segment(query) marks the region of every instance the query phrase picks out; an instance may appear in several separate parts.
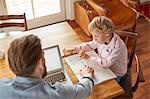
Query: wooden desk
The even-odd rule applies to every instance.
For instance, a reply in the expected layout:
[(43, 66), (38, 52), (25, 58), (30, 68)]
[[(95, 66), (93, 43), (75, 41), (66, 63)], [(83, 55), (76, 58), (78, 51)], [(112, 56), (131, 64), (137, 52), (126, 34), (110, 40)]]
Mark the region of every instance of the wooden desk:
[[(45, 27), (33, 30), (34, 31), (27, 31), (26, 33), (22, 33), (22, 35), (26, 35), (36, 33), (36, 36), (37, 34), (40, 39), (41, 37), (43, 47), (46, 47), (51, 45), (51, 44), (53, 45), (52, 41), (53, 42), (58, 43), (60, 46), (61, 51), (63, 49), (61, 48), (68, 47), (79, 43), (82, 41), (79, 41), (77, 35), (75, 33), (73, 34), (63, 34), (62, 36), (62, 33), (64, 33), (68, 32), (68, 27), (66, 31), (65, 29), (64, 31), (65, 27), (60, 28), (62, 29), (57, 29), (60, 33), (57, 32), (57, 37), (54, 36), (56, 33), (50, 34), (54, 37), (50, 36), (49, 36), (48, 32), (51, 32), (50, 27), (52, 27), (55, 31), (57, 30), (53, 27), (55, 26), (48, 26), (46, 27)], [(104, 98), (107, 99), (112, 97), (117, 96), (123, 93), (124, 92), (122, 88), (121, 88), (115, 80), (110, 80), (105, 82), (104, 82), (94, 87), (93, 92), (93, 94), (88, 98), (91, 99), (100, 99)], [(11, 71), (5, 60), (0, 60), (0, 78), (11, 78), (16, 76), (11, 72)], [(17, 37), (13, 36), (15, 37), (12, 37), (4, 39), (0, 39), (0, 48), (7, 50), (11, 41)], [(63, 61), (65, 68), (67, 72), (73, 83), (77, 83), (78, 81), (75, 75), (67, 64)], [(67, 24), (62, 24), (62, 26), (65, 26)], [(75, 32), (72, 30), (71, 30), (71, 32)], [(55, 41), (56, 40), (58, 41)]]

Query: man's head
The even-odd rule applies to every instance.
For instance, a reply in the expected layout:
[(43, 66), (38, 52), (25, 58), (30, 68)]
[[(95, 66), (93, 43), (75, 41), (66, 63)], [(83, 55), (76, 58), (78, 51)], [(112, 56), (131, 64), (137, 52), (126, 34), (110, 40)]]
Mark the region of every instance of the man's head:
[(46, 75), (46, 71), (45, 62), (44, 56), (41, 48), (41, 42), (39, 38), (37, 36), (33, 35), (29, 35), (27, 36), (26, 36), (16, 39), (10, 44), (10, 48), (8, 50), (8, 59), (9, 65), (12, 71), (18, 76), (37, 77), (42, 76), (42, 77)]
[(100, 43), (102, 43), (106, 42), (106, 41), (109, 37), (110, 39), (114, 31), (115, 27), (112, 21), (108, 18), (104, 16), (97, 16), (99, 17), (94, 17), (92, 21), (90, 23), (88, 27), (88, 28), (92, 35), (94, 40)]

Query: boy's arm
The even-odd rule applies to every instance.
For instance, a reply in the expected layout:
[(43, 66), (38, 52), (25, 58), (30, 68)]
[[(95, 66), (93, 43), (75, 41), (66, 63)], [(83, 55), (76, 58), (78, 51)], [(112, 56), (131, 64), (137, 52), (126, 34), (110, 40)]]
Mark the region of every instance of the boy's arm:
[(79, 53), (81, 51), (90, 51), (96, 49), (97, 47), (96, 43), (93, 41), (89, 41), (91, 42), (83, 43), (81, 44), (73, 47), (74, 49), (74, 53)]
[(79, 44), (81, 45), (77, 45), (71, 48), (64, 48), (63, 50), (64, 56), (70, 56), (70, 55), (79, 53), (81, 51), (90, 51), (96, 49), (97, 47), (96, 43), (94, 41), (90, 41), (90, 42)]

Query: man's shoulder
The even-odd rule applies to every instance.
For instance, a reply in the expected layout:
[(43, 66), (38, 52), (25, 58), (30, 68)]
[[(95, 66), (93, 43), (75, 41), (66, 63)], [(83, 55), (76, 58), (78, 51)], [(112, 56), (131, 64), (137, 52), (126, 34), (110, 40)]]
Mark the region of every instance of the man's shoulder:
[(4, 86), (3, 87), (6, 85), (10, 85), (8, 84), (12, 82), (12, 79), (5, 78), (1, 78), (3, 79), (0, 79), (0, 86)]
[(1, 78), (0, 80), (0, 84), (2, 82), (9, 82), (13, 80), (9, 78)]

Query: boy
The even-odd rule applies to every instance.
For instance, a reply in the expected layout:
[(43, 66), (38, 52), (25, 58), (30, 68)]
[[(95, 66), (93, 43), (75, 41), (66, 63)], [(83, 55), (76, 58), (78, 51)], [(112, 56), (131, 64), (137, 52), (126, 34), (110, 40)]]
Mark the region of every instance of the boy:
[[(70, 54), (80, 53), (80, 57), (88, 61), (90, 61), (94, 63), (99, 65), (101, 67), (106, 68), (110, 68), (117, 76), (117, 77), (116, 81), (119, 83), (123, 76), (126, 74), (127, 70), (127, 50), (126, 46), (123, 41), (124, 40), (121, 40), (119, 36), (116, 34), (114, 32), (115, 27), (112, 21), (108, 18), (104, 16), (98, 16), (100, 17), (95, 17), (90, 23), (88, 28), (92, 35), (93, 39), (93, 41), (92, 41), (75, 46), (72, 48), (64, 49), (63, 51), (65, 56), (72, 55)], [(99, 56), (100, 57), (91, 57), (85, 53), (83, 52), (88, 51), (95, 50), (96, 48)]]

